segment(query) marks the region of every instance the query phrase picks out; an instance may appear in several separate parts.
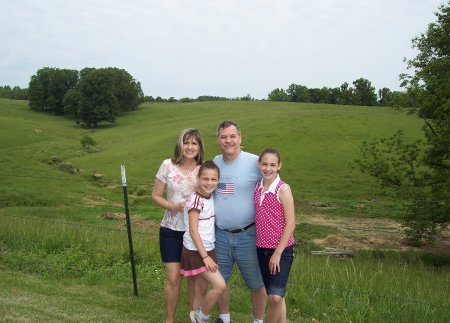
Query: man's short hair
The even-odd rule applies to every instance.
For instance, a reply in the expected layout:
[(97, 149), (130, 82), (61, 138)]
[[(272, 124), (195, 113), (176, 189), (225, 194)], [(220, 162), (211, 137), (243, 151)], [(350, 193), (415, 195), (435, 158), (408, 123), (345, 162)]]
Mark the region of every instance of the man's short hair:
[(239, 126), (238, 124), (234, 122), (229, 120), (224, 120), (217, 128), (217, 138), (219, 137), (220, 133), (221, 130), (227, 128), (231, 126), (235, 126), (237, 130), (239, 136), (241, 135), (241, 131)]

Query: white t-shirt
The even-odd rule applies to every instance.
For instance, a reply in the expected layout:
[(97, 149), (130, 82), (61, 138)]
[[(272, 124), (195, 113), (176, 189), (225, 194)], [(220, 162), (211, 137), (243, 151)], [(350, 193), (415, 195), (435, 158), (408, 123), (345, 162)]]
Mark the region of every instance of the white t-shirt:
[(197, 250), (195, 245), (189, 232), (189, 210), (195, 209), (199, 211), (198, 231), (204, 247), (206, 251), (214, 250), (215, 234), (215, 230), (214, 225), (215, 221), (214, 204), (213, 196), (207, 197), (202, 196), (198, 192), (194, 192), (187, 200), (185, 204), (184, 215), (184, 220), (186, 231), (183, 238), (183, 246), (190, 250)]

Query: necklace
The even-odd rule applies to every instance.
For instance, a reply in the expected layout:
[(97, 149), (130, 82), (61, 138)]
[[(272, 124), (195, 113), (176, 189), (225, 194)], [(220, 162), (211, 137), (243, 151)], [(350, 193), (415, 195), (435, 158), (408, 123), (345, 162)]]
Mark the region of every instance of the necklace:
[(183, 167), (181, 164), (177, 166), (179, 167), (178, 168), (183, 175), (187, 176), (189, 175), (196, 169), (197, 165), (195, 163), (193, 167), (191, 166), (188, 168)]

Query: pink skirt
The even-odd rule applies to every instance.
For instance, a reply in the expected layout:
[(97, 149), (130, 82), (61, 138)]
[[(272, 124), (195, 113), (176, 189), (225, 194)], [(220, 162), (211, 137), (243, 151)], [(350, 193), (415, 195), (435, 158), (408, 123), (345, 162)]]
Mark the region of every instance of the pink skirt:
[[(197, 250), (188, 250), (183, 246), (181, 257), (181, 264), (180, 275), (187, 276), (194, 276), (202, 273), (209, 270), (206, 265), (205, 265), (201, 256)], [(217, 263), (215, 249), (207, 252), (208, 256), (212, 259)]]

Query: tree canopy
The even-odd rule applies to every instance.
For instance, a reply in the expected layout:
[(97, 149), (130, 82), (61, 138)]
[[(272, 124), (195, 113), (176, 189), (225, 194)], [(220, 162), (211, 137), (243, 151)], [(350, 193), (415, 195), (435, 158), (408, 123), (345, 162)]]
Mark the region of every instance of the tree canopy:
[[(369, 80), (363, 78), (359, 78), (353, 82), (353, 87), (350, 87), (348, 83), (344, 82), (340, 87), (334, 88), (323, 87), (321, 88), (308, 88), (304, 85), (294, 84), (289, 85), (288, 89), (286, 90), (278, 88), (271, 91), (268, 96), (268, 100), (273, 101), (283, 101), (309, 103), (323, 103), (349, 105), (357, 105), (372, 106), (386, 104), (387, 100), (377, 101), (377, 95), (374, 88)], [(385, 87), (384, 92), (379, 92), (380, 96), (385, 93), (386, 89)]]
[(289, 96), (284, 89), (282, 89), (276, 88), (269, 93), (268, 98), (271, 101), (289, 101)]
[(33, 110), (51, 113), (57, 115), (61, 115), (65, 113), (63, 104), (64, 96), (69, 90), (74, 88), (78, 81), (78, 71), (74, 70), (45, 67), (38, 70), (36, 74), (32, 76), (29, 85), (29, 107)]
[(123, 69), (109, 67), (105, 68), (86, 68), (80, 71), (46, 67), (38, 70), (36, 74), (32, 76), (29, 85), (29, 107), (34, 110), (60, 115), (67, 114), (73, 115), (88, 127), (97, 127), (98, 123), (102, 121), (114, 122), (117, 115), (124, 112), (135, 110), (142, 101), (144, 97), (140, 84), (128, 72)]
[(129, 111), (135, 110), (142, 101), (144, 96), (139, 83), (135, 81), (131, 75), (125, 70), (111, 67), (95, 69), (91, 68), (83, 69), (80, 73), (80, 79), (76, 87), (67, 93), (64, 102), (65, 110), (71, 113), (89, 127), (97, 127), (98, 123), (102, 121), (115, 122), (115, 118), (121, 113)]
[(19, 100), (27, 100), (28, 98), (28, 88), (23, 89), (18, 86), (15, 86), (12, 88), (8, 85), (4, 86), (0, 86), (0, 98), (10, 99)]
[(406, 213), (402, 219), (404, 224), (407, 228), (407, 233), (416, 243), (423, 238), (433, 239), (450, 223), (450, 68), (450, 1), (445, 5), (441, 5), (436, 15), (437, 21), (430, 23), (426, 32), (416, 37), (412, 41), (413, 47), (417, 49), (418, 53), (416, 57), (407, 61), (408, 69), (412, 69), (414, 73), (401, 75), (402, 85), (406, 90), (405, 97), (393, 96), (393, 103), (422, 119), (424, 123), (423, 129), (426, 141), (409, 144), (404, 142), (404, 138), (400, 132), (387, 139), (382, 139), (369, 143), (364, 143), (362, 147), (363, 159), (357, 161), (362, 171), (379, 179), (383, 185), (396, 188), (409, 201)]

